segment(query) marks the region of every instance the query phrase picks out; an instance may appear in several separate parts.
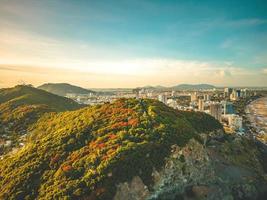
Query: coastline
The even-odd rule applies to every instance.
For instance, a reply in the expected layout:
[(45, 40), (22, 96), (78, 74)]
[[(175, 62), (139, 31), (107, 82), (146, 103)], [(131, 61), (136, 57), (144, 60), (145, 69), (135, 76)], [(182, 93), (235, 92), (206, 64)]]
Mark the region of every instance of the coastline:
[(253, 101), (246, 106), (245, 110), (247, 118), (249, 122), (248, 128), (250, 132), (253, 136), (255, 138), (266, 144), (267, 144), (267, 101), (267, 97), (262, 97)]

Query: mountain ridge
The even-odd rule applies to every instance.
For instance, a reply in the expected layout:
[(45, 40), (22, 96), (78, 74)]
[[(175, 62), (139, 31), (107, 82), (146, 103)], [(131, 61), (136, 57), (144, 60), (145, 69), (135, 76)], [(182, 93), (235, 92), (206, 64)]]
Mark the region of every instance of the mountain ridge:
[(174, 86), (171, 88), (182, 90), (193, 90), (208, 89), (212, 89), (217, 88), (213, 85), (207, 84), (180, 84), (176, 86)]
[(135, 88), (138, 89), (144, 89), (157, 90), (161, 91), (160, 90), (172, 89), (173, 90), (208, 90), (212, 89), (217, 88), (216, 86), (209, 84), (177, 84), (179, 85), (167, 87), (159, 85), (155, 86), (149, 86), (151, 85), (147, 86)]
[(60, 112), (64, 111), (73, 110), (83, 107), (83, 106), (70, 99), (63, 97), (26, 85), (18, 85), (12, 88), (6, 88), (0, 89), (0, 111), (1, 127), (9, 127), (10, 130), (24, 130), (25, 132), (27, 126), (38, 119), (42, 114), (49, 112)]
[(77, 86), (69, 84), (70, 83), (46, 83), (36, 87), (39, 89), (41, 89), (54, 94), (61, 96), (65, 96), (69, 93), (84, 94), (95, 93), (95, 91), (94, 91)]

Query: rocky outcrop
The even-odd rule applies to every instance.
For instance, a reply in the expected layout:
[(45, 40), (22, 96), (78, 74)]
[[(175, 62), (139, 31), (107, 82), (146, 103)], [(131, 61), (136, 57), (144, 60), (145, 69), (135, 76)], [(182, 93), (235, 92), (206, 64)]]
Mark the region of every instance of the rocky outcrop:
[(136, 177), (133, 177), (132, 181), (128, 183), (129, 182), (122, 183), (117, 186), (117, 190), (114, 200), (131, 200), (136, 199), (143, 200), (147, 198), (149, 194), (149, 191), (147, 187), (143, 182), (139, 176), (134, 176)]
[(117, 191), (114, 199), (119, 200), (141, 200), (145, 199), (154, 200), (158, 199), (163, 200), (192, 199), (260, 199), (265, 196), (267, 189), (266, 183), (267, 183), (266, 175), (258, 158), (258, 152), (254, 144), (244, 138), (231, 137), (227, 136), (223, 137), (210, 137), (205, 139), (206, 143), (191, 139), (189, 143), (183, 148), (173, 144), (170, 156), (166, 159), (165, 166), (159, 170), (154, 169), (152, 175), (153, 184), (148, 186), (144, 184), (141, 177), (136, 176), (130, 182), (122, 183), (117, 186)]

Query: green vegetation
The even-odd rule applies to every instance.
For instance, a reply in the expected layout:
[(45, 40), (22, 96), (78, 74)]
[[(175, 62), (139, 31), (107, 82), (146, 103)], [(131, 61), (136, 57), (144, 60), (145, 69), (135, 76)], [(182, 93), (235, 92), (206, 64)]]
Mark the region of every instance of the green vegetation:
[[(22, 146), (18, 144), (20, 143), (22, 144), (26, 141), (23, 135), (28, 132), (27, 128), (34, 123), (42, 116), (46, 113), (53, 112), (58, 112), (78, 109), (84, 106), (80, 105), (72, 100), (52, 94), (42, 90), (37, 89), (33, 87), (24, 85), (18, 85), (18, 86), (11, 88), (0, 89), (0, 155), (6, 154), (12, 150), (16, 150), (17, 147)], [(8, 140), (12, 144), (5, 145)]]
[(200, 133), (222, 129), (221, 124), (213, 118), (203, 113), (187, 112), (182, 112), (172, 109), (157, 101), (150, 100), (121, 99), (111, 104), (105, 104), (101, 106), (86, 107), (79, 110), (60, 113), (52, 113), (44, 115), (31, 129), (32, 131), (29, 143), (16, 154), (0, 161), (0, 199), (107, 199), (111, 199), (115, 192), (117, 183), (129, 180), (135, 175), (139, 175), (149, 187), (152, 182), (151, 175), (153, 167), (160, 168), (164, 163), (164, 158), (168, 155), (173, 144), (183, 146), (192, 138), (198, 138)]
[(28, 105), (41, 104), (46, 105), (53, 109), (57, 111), (61, 111), (72, 110), (76, 109), (80, 107), (78, 104), (73, 101), (69, 99), (60, 97), (50, 93), (30, 86), (23, 85), (19, 85), (12, 88), (10, 88), (0, 89), (0, 103), (4, 103), (8, 102), (12, 103), (13, 106), (26, 105), (24, 104)]
[(41, 89), (54, 94), (61, 96), (66, 96), (67, 93), (86, 94), (93, 93), (95, 93), (94, 91), (82, 88), (77, 86), (71, 85), (67, 83), (47, 83), (38, 87), (38, 89)]
[(72, 100), (49, 93), (45, 91), (34, 88), (34, 87), (22, 85), (18, 85), (18, 86), (11, 88), (0, 89), (0, 130), (4, 127), (9, 130), (18, 132), (19, 131), (25, 130), (26, 127), (36, 121), (43, 113), (50, 112), (57, 112), (70, 110), (74, 110), (83, 107)]

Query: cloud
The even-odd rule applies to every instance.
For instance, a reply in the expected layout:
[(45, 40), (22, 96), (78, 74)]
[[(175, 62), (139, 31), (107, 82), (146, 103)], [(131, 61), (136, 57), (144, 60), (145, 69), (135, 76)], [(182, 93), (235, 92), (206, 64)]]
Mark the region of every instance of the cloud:
[[(102, 61), (91, 63), (92, 66), (102, 67), (101, 70), (95, 70), (87, 67), (77, 70), (74, 68), (67, 69), (59, 68), (31, 66), (22, 65), (18, 66), (14, 65), (0, 65), (0, 79), (3, 83), (0, 87), (16, 85), (21, 80), (35, 85), (39, 85), (45, 82), (68, 82), (86, 87), (134, 87), (146, 85), (159, 85), (171, 86), (180, 83), (198, 83), (202, 82), (218, 85), (238, 86), (243, 85), (247, 86), (252, 85), (267, 85), (266, 76), (258, 70), (240, 68), (231, 63), (209, 62), (184, 60), (170, 59), (149, 58), (145, 59), (124, 60), (123, 62), (117, 61), (104, 62)], [(118, 70), (124, 68), (124, 72), (117, 72), (115, 66), (116, 66)], [(260, 69), (266, 74), (267, 72), (267, 68), (265, 69)], [(130, 69), (131, 74), (126, 71)], [(113, 74), (109, 72), (113, 70)], [(139, 69), (141, 73), (137, 73)]]
[(267, 74), (267, 68), (265, 68), (262, 70), (263, 74)]
[(216, 18), (212, 20), (211, 19), (207, 20), (204, 20), (199, 23), (201, 25), (207, 29), (212, 28), (220, 27), (227, 28), (238, 28), (256, 26), (263, 25), (267, 24), (267, 19), (263, 18), (250, 18), (236, 19), (218, 18), (216, 20)]
[[(252, 84), (266, 84), (266, 80), (258, 79), (259, 74), (266, 74), (266, 70), (260, 71), (252, 68), (247, 69), (237, 65), (231, 61), (196, 60), (194, 59), (188, 60), (176, 58), (155, 57), (149, 56), (140, 57), (126, 56), (120, 51), (116, 52), (116, 48), (112, 49), (82, 41), (67, 41), (62, 39), (52, 38), (9, 27), (0, 32), (0, 64), (5, 64), (0, 67), (1, 72), (0, 79), (4, 80), (7, 84), (14, 84), (16, 80), (24, 79), (28, 82), (40, 83), (50, 81), (59, 81), (81, 83), (81, 80), (88, 82), (96, 87), (104, 86), (119, 87), (132, 87), (150, 84), (155, 85), (161, 84), (166, 85), (173, 85), (184, 82), (189, 83), (206, 82), (218, 84), (223, 84), (227, 83), (236, 84), (240, 82), (249, 83), (248, 79), (256, 81)], [(232, 45), (232, 40), (226, 40), (222, 47), (227, 48)], [(252, 24), (257, 22), (248, 22)], [(11, 83), (10, 76), (13, 79)]]
[(230, 71), (226, 69), (227, 70), (220, 69), (222, 70), (218, 70), (218, 72), (216, 74), (219, 76), (224, 77), (228, 77), (232, 76), (231, 72)]
[(267, 20), (265, 19), (254, 18), (250, 18), (248, 19), (234, 20), (229, 22), (228, 25), (237, 27), (248, 26), (255, 26), (260, 25), (267, 24)]

